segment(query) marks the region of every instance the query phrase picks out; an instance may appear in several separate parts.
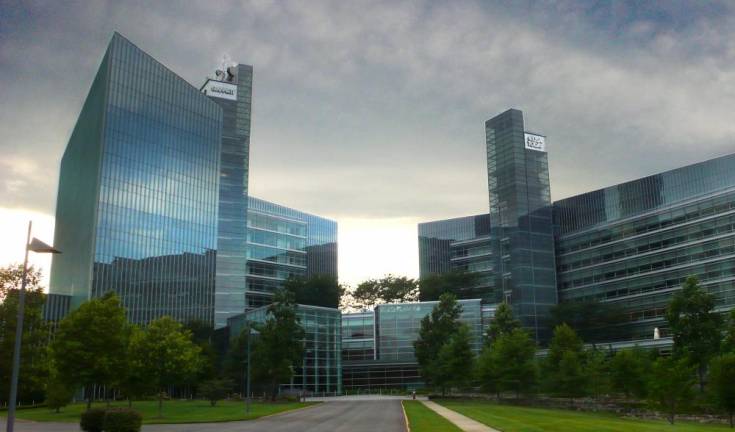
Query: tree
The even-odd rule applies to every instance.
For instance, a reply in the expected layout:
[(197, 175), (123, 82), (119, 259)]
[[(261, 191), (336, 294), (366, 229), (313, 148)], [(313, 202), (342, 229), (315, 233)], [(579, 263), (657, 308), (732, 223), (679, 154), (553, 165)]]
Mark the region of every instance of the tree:
[(495, 340), (502, 335), (506, 335), (511, 333), (516, 329), (522, 328), (519, 320), (515, 319), (511, 307), (506, 303), (501, 303), (496, 310), (492, 320), (486, 331), (485, 340), (485, 344), (490, 344)]
[[(48, 327), (46, 322), (43, 318), (43, 307), (46, 297), (40, 284), (41, 273), (31, 267), (28, 273), (25, 300), (23, 329), (21, 343), (21, 357), (22, 363), (19, 371), (18, 388), (18, 397), (20, 401), (42, 400), (49, 372), (47, 354)], [(0, 304), (0, 402), (7, 403), (9, 394), (16, 333), (20, 282), (22, 275), (22, 267), (14, 266), (0, 268), (0, 289), (4, 300)]]
[(588, 389), (591, 395), (597, 400), (602, 395), (608, 393), (611, 387), (609, 362), (606, 353), (600, 350), (592, 349), (585, 353), (586, 362), (584, 368), (588, 381)]
[(54, 363), (60, 379), (67, 385), (73, 387), (84, 386), (87, 390), (87, 409), (91, 408), (93, 385), (112, 387), (118, 383), (125, 373), (127, 345), (127, 318), (118, 298), (114, 293), (109, 293), (101, 297), (84, 303), (61, 321), (51, 347)]
[(652, 403), (658, 406), (666, 412), (669, 423), (674, 424), (675, 416), (680, 407), (691, 397), (691, 389), (695, 382), (694, 375), (694, 371), (685, 358), (677, 359), (666, 357), (661, 357), (654, 362), (648, 390), (649, 397)]
[(734, 426), (733, 419), (735, 412), (735, 353), (731, 353), (714, 358), (710, 364), (709, 385), (712, 398), (716, 406), (728, 414), (730, 427)]
[(501, 387), (499, 382), (500, 378), (500, 374), (498, 370), (498, 365), (495, 358), (495, 354), (491, 346), (486, 345), (481, 352), (477, 361), (477, 377), (480, 383), (481, 390), (488, 393), (495, 393), (497, 398), (500, 399), (500, 395)]
[(574, 398), (580, 397), (587, 394), (586, 390), (588, 383), (587, 376), (583, 368), (583, 363), (579, 353), (572, 351), (564, 351), (560, 360), (558, 368), (553, 377), (555, 392), (561, 396), (570, 398), (570, 403), (573, 403)]
[(449, 293), (443, 293), (438, 302), (429, 315), (425, 316), (421, 321), (418, 338), (414, 343), (415, 354), (422, 377), (429, 383), (434, 384), (434, 379), (440, 371), (437, 369), (439, 353), (444, 344), (450, 340), (451, 336), (458, 332), (460, 326), (459, 317), (463, 308), (458, 303), (455, 296)]
[(624, 315), (620, 306), (609, 303), (604, 303), (597, 301), (582, 301), (578, 302), (566, 302), (560, 303), (552, 307), (550, 311), (551, 317), (550, 322), (552, 328), (562, 324), (567, 324), (584, 340), (609, 340), (614, 339), (615, 335), (610, 333), (610, 329), (624, 321)]
[[(544, 377), (547, 387), (550, 391), (559, 393), (572, 398), (578, 395), (572, 391), (564, 391), (561, 386), (572, 386), (566, 383), (574, 381), (577, 366), (581, 369), (583, 361), (583, 342), (571, 328), (567, 324), (563, 324), (556, 327), (549, 345), (549, 349), (548, 354), (544, 362)], [(565, 358), (565, 370), (562, 372), (562, 362)]]
[(202, 382), (199, 386), (199, 393), (205, 398), (210, 401), (211, 406), (214, 407), (219, 400), (226, 397), (233, 385), (232, 381), (225, 379), (213, 379)]
[(388, 275), (380, 279), (369, 279), (359, 284), (352, 294), (356, 307), (363, 309), (371, 307), (379, 303), (400, 303), (418, 300), (418, 282), (414, 279), (403, 277), (397, 277), (392, 275)]
[(622, 392), (626, 397), (635, 396), (643, 399), (646, 395), (648, 385), (647, 380), (650, 374), (651, 363), (648, 354), (641, 348), (635, 347), (631, 349), (624, 349), (617, 352), (610, 362), (610, 374), (613, 388), (618, 392)]
[(340, 304), (340, 299), (345, 292), (345, 288), (339, 284), (336, 277), (328, 274), (317, 274), (308, 278), (300, 277), (291, 277), (284, 283), (284, 289), (290, 292), (294, 295), (294, 303), (300, 304), (333, 308), (339, 308)]
[(65, 384), (56, 378), (52, 378), (47, 385), (46, 398), (46, 404), (49, 408), (54, 409), (56, 413), (59, 413), (60, 409), (66, 406), (71, 402), (74, 395), (74, 389)]
[(722, 353), (735, 353), (735, 309), (731, 310), (727, 320), (727, 325), (725, 331), (725, 335), (722, 346)]
[(192, 341), (200, 348), (200, 360), (199, 362), (201, 366), (195, 378), (195, 382), (200, 382), (213, 379), (217, 376), (219, 359), (218, 353), (214, 345), (214, 328), (211, 323), (201, 320), (191, 320), (184, 325), (184, 328), (190, 332)]
[(440, 349), (436, 360), (435, 373), (433, 379), (433, 384), (441, 387), (443, 397), (448, 387), (464, 387), (468, 386), (472, 379), (471, 371), (474, 371), (474, 354), (471, 347), (471, 339), (470, 330), (467, 325), (461, 324), (458, 329)]
[[(22, 284), (23, 264), (17, 263), (0, 268), (0, 303), (4, 302), (5, 298), (11, 290), (20, 290)], [(42, 276), (42, 271), (31, 265), (27, 268), (26, 281), (26, 289), (29, 291), (43, 291), (41, 284)]]
[[(244, 328), (241, 333), (231, 340), (229, 344), (228, 349), (223, 361), (223, 376), (228, 379), (233, 383), (236, 383), (236, 388), (240, 389), (241, 394), (245, 394), (245, 382), (247, 359), (247, 347), (250, 328)], [(255, 345), (251, 340), (251, 348)]]
[(294, 300), (293, 294), (282, 289), (274, 297), (274, 302), (268, 307), (266, 321), (258, 327), (259, 335), (256, 340), (251, 358), (254, 378), (268, 384), (271, 400), (275, 401), (280, 383), (288, 382), (293, 374), (293, 369), (301, 363), (304, 352), (304, 331), (300, 324)]
[(158, 393), (158, 416), (162, 417), (163, 396), (167, 387), (183, 383), (198, 372), (200, 365), (200, 348), (191, 341), (191, 333), (171, 317), (165, 316), (149, 323), (146, 329), (131, 334), (129, 354), (130, 358), (129, 366), (140, 379), (142, 383), (148, 383), (148, 389), (155, 389)]
[(476, 273), (461, 271), (452, 271), (444, 273), (438, 273), (429, 275), (419, 280), (419, 301), (438, 301), (443, 293), (450, 293), (454, 295), (458, 298), (477, 298), (479, 294), (474, 292), (473, 288), (477, 286), (480, 276)]
[(490, 360), (494, 365), (490, 369), (495, 371), (498, 386), (500, 391), (514, 391), (517, 397), (522, 393), (527, 393), (531, 391), (537, 382), (538, 373), (535, 360), (536, 344), (527, 331), (516, 327), (508, 333), (501, 333), (492, 344)]
[(686, 279), (681, 291), (675, 293), (666, 311), (666, 316), (674, 341), (673, 353), (676, 358), (685, 358), (697, 368), (700, 392), (704, 391), (704, 382), (707, 366), (711, 358), (717, 354), (721, 346), (722, 333), (722, 316), (714, 311), (715, 305), (715, 298), (700, 287), (697, 277), (691, 276)]

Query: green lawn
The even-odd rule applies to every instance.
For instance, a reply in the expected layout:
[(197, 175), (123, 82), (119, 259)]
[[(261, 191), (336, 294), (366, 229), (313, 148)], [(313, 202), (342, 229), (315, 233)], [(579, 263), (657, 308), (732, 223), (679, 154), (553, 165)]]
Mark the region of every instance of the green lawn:
[[(208, 401), (187, 401), (171, 400), (163, 403), (163, 418), (157, 418), (157, 401), (138, 401), (133, 403), (133, 408), (143, 414), (143, 424), (172, 423), (187, 423), (218, 422), (240, 420), (247, 420), (313, 405), (315, 403), (252, 403), (250, 415), (245, 416), (245, 402), (219, 401), (215, 407), (211, 407)], [(82, 411), (86, 409), (86, 404), (75, 404), (66, 407), (58, 414), (47, 408), (21, 409), (17, 411), (17, 418), (36, 421), (73, 422), (78, 422)], [(120, 407), (127, 407), (127, 402), (116, 402), (111, 406)], [(105, 403), (94, 403), (93, 407), (105, 407)]]
[(409, 421), (411, 432), (461, 432), (461, 430), (443, 417), (428, 408), (419, 401), (403, 401), (403, 406)]
[(572, 431), (579, 432), (610, 432), (614, 431), (631, 432), (659, 432), (663, 431), (690, 432), (711, 432), (721, 430), (731, 430), (725, 425), (705, 425), (688, 422), (677, 422), (672, 426), (664, 421), (650, 421), (621, 418), (612, 414), (600, 413), (587, 413), (563, 410), (521, 407), (484, 402), (470, 401), (436, 401), (444, 406), (487, 425), (505, 432), (535, 432), (539, 431), (562, 432)]

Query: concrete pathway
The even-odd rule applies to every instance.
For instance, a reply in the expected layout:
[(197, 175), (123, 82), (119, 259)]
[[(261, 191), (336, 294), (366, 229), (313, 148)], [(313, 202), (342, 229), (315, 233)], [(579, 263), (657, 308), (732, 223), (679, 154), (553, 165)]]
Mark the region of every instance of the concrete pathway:
[(451, 410), (431, 401), (422, 401), (423, 404), (435, 412), (448, 420), (457, 426), (457, 427), (466, 432), (501, 432), (478, 422), (455, 411)]
[[(374, 400), (370, 401), (328, 402), (309, 407), (250, 421), (211, 423), (156, 425), (145, 425), (142, 432), (303, 432), (406, 432), (405, 421), (400, 400)], [(16, 423), (15, 432), (79, 432), (79, 424), (35, 422), (23, 421)], [(2, 423), (0, 431), (5, 431), (5, 422)]]

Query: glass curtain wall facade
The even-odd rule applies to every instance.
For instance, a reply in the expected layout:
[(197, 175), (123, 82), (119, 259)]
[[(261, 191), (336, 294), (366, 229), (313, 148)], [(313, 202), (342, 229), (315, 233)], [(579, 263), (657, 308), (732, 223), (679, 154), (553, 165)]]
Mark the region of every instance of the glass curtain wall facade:
[[(241, 313), (245, 310), (246, 266), (249, 159), (253, 67), (248, 65), (239, 65), (227, 67), (220, 80), (208, 80), (201, 90), (214, 102), (222, 108), (223, 118), (221, 145), (216, 270), (215, 327), (225, 326), (228, 317)], [(214, 90), (223, 89), (231, 93)]]
[[(495, 302), (508, 302), (523, 325), (531, 330), (537, 340), (545, 340), (550, 336), (547, 323), (551, 307), (557, 303), (552, 212), (547, 154), (544, 146), (538, 147), (529, 144), (522, 111), (511, 109), (491, 119), (486, 122), (487, 163), (491, 229), (490, 233), (496, 281)], [(540, 140), (544, 137), (532, 135)]]
[(55, 245), (65, 253), (53, 257), (50, 289), (51, 293), (72, 295), (72, 308), (86, 300), (113, 290), (120, 296), (132, 322), (144, 323), (164, 315), (183, 321), (197, 319), (212, 322), (214, 314), (215, 252), (217, 245), (217, 223), (222, 123), (222, 110), (196, 89), (117, 33), (110, 43), (62, 159), (57, 205)]
[[(290, 382), (280, 384), (281, 391), (288, 391), (292, 393), (306, 392), (312, 395), (319, 396), (342, 395), (342, 364), (341, 351), (342, 335), (341, 314), (339, 310), (335, 309), (303, 305), (297, 305), (297, 316), (305, 334), (304, 342), (305, 352), (300, 368), (296, 368), (294, 376)], [(268, 318), (268, 307), (266, 306), (229, 318), (228, 323), (230, 330), (230, 336), (234, 338), (241, 334), (250, 322), (256, 329), (258, 324), (264, 324)]]
[(270, 303), (273, 293), (284, 286), (285, 281), (290, 277), (305, 277), (321, 274), (337, 277), (337, 222), (253, 197), (250, 197), (248, 214), (247, 255), (247, 308), (256, 308)]
[(419, 252), (420, 278), (425, 278), (433, 274), (439, 274), (454, 271), (470, 272), (478, 274), (478, 278), (474, 285), (469, 287), (463, 287), (460, 298), (482, 298), (488, 301), (494, 301), (493, 288), (494, 284), (492, 254), (490, 244), (490, 223), (489, 216), (485, 214), (424, 223), (420, 223), (418, 227), (419, 237)]
[(666, 335), (664, 311), (674, 292), (680, 289), (685, 277), (697, 275), (703, 287), (716, 296), (719, 310), (728, 310), (735, 306), (735, 154), (719, 158), (554, 202), (554, 216), (556, 228), (556, 251), (560, 301), (566, 302), (592, 300), (618, 305), (625, 313), (625, 324), (608, 329), (607, 340), (628, 340), (651, 339), (656, 326)]
[[(342, 320), (343, 385), (346, 393), (357, 393), (375, 391), (382, 389), (416, 389), (424, 386), (415, 357), (413, 344), (418, 337), (421, 320), (431, 312), (438, 302), (419, 302), (415, 303), (389, 304), (377, 305), (373, 312), (364, 312), (344, 314)], [(476, 355), (482, 350), (484, 329), (494, 314), (494, 307), (482, 306), (482, 299), (468, 299), (458, 301), (462, 308), (459, 321), (469, 326), (472, 339), (472, 348)]]

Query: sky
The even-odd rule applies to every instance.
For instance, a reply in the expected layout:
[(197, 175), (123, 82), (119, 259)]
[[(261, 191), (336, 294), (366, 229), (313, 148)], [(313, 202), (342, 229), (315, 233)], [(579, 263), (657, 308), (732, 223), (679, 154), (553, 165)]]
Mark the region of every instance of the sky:
[[(339, 274), (342, 282), (352, 285), (388, 273), (418, 277), (417, 223), (488, 212), (484, 121), (509, 108), (523, 109), (527, 129), (547, 136), (553, 200), (734, 152), (735, 148), (735, 3), (724, 1), (521, 1), (275, 1), (0, 1), (0, 265), (21, 261), (28, 220), (33, 219), (35, 237), (52, 241), (59, 161), (112, 32), (117, 31), (197, 87), (225, 57), (254, 66), (250, 176), (250, 191), (254, 196), (336, 220), (339, 225)], [(49, 257), (35, 256), (31, 261), (49, 272)]]

